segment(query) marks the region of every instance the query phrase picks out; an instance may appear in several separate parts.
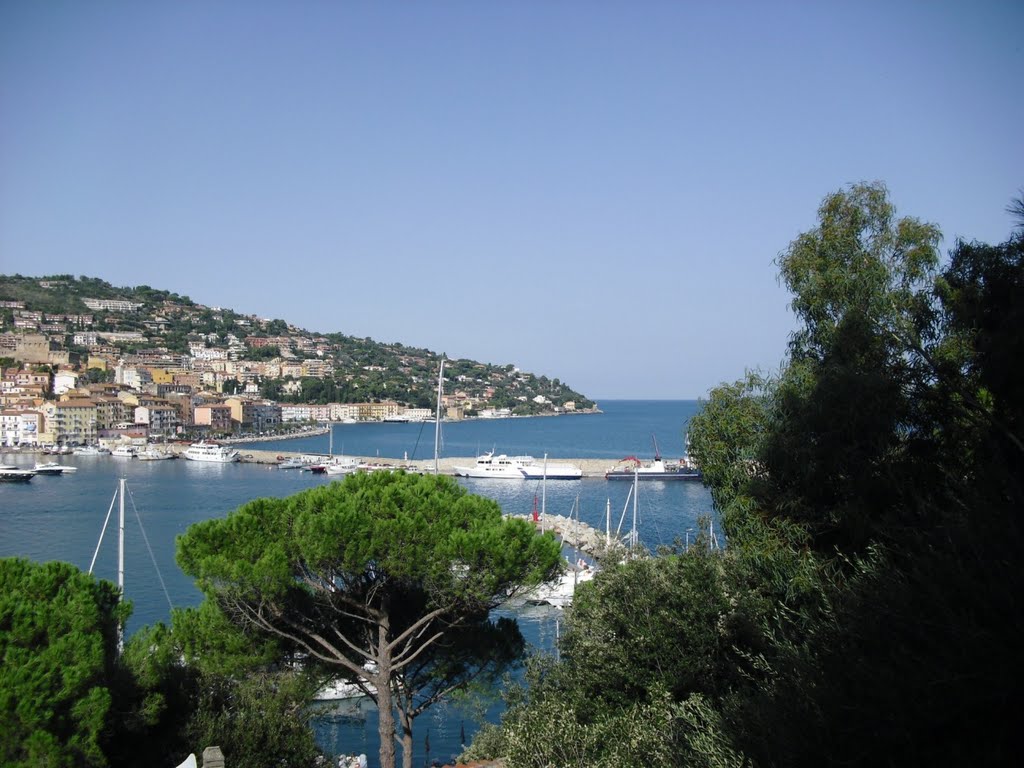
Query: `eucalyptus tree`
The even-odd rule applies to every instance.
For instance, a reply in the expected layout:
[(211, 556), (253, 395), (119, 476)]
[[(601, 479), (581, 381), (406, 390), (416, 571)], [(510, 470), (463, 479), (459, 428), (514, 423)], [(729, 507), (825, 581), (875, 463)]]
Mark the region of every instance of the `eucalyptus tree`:
[(560, 564), (560, 545), (550, 534), (540, 534), (525, 520), (504, 518), (496, 502), (469, 494), (449, 477), (380, 472), (351, 474), (342, 482), (309, 490), (286, 499), (259, 499), (245, 504), (226, 517), (193, 525), (178, 541), (178, 561), (234, 624), (281, 639), (310, 659), (359, 684), (376, 702), (379, 711), (380, 763), (385, 768), (395, 765), (395, 707), (399, 713), (405, 767), (411, 766), (413, 720), (428, 704), (471, 680), (475, 672), (492, 673), (511, 637), (500, 626), (488, 627), (488, 612), (510, 596), (554, 575)]

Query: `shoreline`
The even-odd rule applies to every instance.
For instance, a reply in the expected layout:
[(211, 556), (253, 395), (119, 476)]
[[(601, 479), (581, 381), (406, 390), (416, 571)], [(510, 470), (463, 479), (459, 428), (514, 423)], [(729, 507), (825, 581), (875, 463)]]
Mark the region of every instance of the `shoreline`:
[[(347, 424), (341, 421), (330, 421), (325, 427), (322, 422), (318, 427), (308, 430), (278, 435), (250, 437), (237, 437), (215, 438), (215, 442), (239, 444), (262, 442), (271, 442), (327, 434), (334, 425)], [(446, 424), (473, 421), (498, 421), (504, 419), (546, 418), (564, 416), (583, 416), (603, 413), (600, 408), (596, 408), (560, 413), (546, 413), (526, 415), (514, 415), (498, 417), (468, 417), (452, 421), (448, 420), (442, 421), (442, 425)], [(417, 422), (390, 422), (369, 420), (355, 423), (362, 424), (407, 423), (419, 423)], [(433, 423), (432, 419), (426, 423)]]

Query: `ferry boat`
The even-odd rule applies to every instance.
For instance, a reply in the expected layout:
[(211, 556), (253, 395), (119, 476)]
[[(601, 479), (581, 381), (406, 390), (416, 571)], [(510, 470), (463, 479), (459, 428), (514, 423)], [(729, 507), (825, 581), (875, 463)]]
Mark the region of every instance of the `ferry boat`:
[(659, 452), (656, 440), (653, 435), (655, 456), (652, 462), (644, 462), (634, 456), (628, 456), (621, 460), (619, 464), (609, 469), (605, 474), (606, 480), (655, 480), (672, 481), (676, 480), (689, 481), (702, 481), (702, 474), (690, 461), (688, 455), (684, 455), (679, 461), (664, 461)]
[(625, 457), (624, 464), (610, 468), (605, 474), (606, 480), (665, 480), (702, 481), (702, 476), (701, 472), (684, 461), (674, 462), (666, 462), (659, 458), (651, 462), (643, 462), (635, 457)]
[(191, 444), (182, 454), (186, 459), (199, 462), (228, 463), (239, 461), (240, 455), (237, 450), (214, 443), (203, 441)]

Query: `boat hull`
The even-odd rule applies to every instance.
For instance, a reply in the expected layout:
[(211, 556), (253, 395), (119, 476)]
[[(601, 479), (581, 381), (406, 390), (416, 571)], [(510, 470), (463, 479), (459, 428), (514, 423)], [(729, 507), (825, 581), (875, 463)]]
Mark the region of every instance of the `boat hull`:
[(13, 465), (5, 465), (0, 468), (0, 482), (28, 482), (35, 476), (36, 472), (32, 470), (22, 469)]
[(632, 481), (636, 478), (640, 481), (654, 480), (665, 481), (703, 481), (700, 472), (690, 470), (648, 472), (627, 470), (620, 471), (614, 470), (605, 473), (606, 480), (619, 480)]
[(478, 457), (473, 467), (455, 466), (454, 471), (457, 476), (476, 479), (484, 479), (541, 480), (545, 478), (552, 480), (579, 480), (583, 474), (582, 469), (570, 464), (547, 464), (539, 463), (531, 456), (510, 456), (487, 453)]
[(520, 470), (524, 478), (530, 480), (541, 480), (546, 478), (548, 480), (577, 480), (582, 478), (583, 470), (569, 465), (549, 465), (546, 470), (542, 467), (525, 467)]

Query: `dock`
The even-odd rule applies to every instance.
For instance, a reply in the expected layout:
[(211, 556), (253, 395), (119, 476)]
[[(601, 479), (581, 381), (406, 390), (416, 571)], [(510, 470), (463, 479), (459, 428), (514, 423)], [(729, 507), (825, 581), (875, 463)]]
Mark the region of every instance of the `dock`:
[[(371, 464), (385, 468), (405, 468), (409, 471), (424, 473), (434, 473), (434, 459), (403, 460), (392, 458), (346, 455), (345, 458), (353, 458), (362, 463)], [(301, 458), (310, 454), (304, 452), (270, 451), (250, 448), (249, 446), (235, 446), (245, 462), (263, 464), (276, 464), (287, 458)], [(584, 478), (604, 478), (605, 473), (617, 463), (614, 459), (568, 459), (547, 457), (550, 462), (574, 464), (582, 469)], [(474, 466), (477, 457), (463, 457), (449, 458), (438, 459), (438, 474), (455, 476), (454, 466)], [(323, 454), (324, 461), (329, 458)]]

